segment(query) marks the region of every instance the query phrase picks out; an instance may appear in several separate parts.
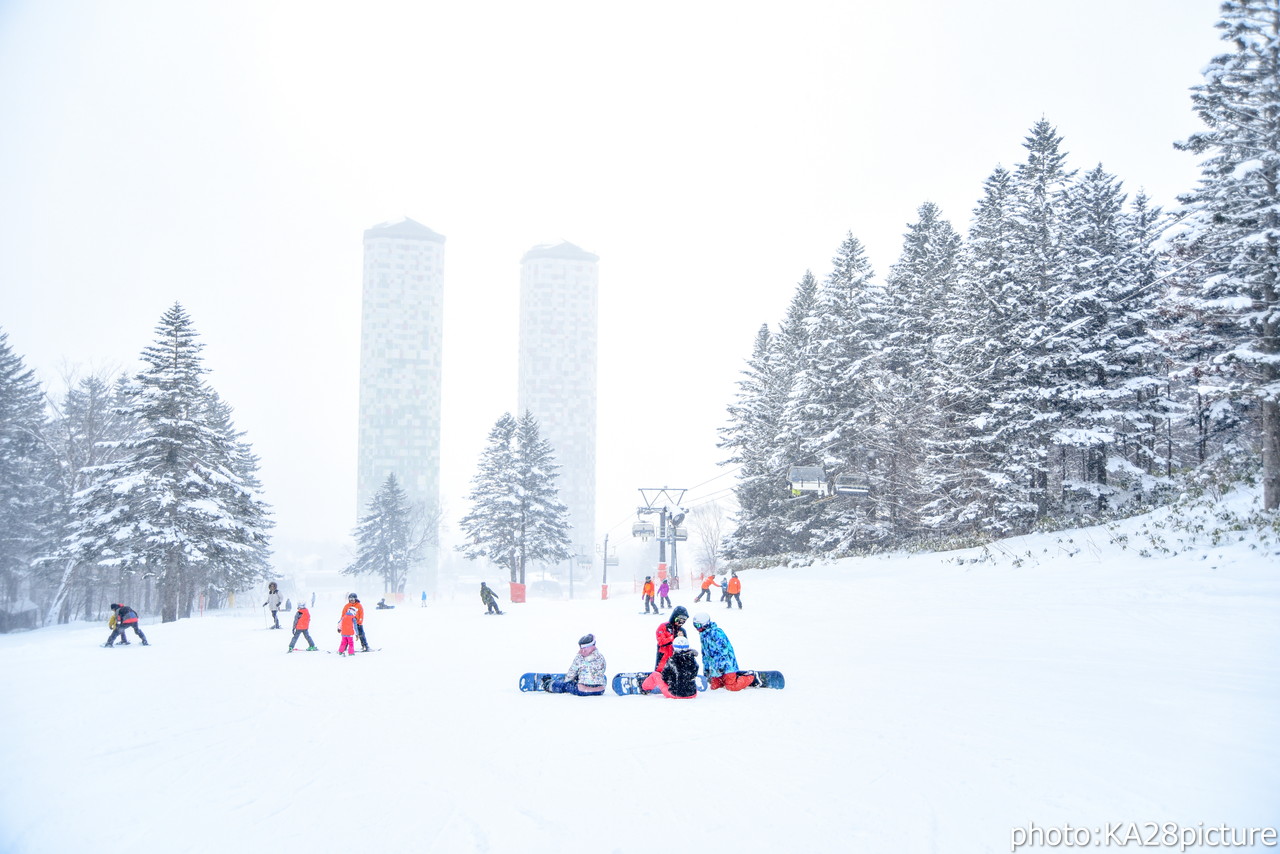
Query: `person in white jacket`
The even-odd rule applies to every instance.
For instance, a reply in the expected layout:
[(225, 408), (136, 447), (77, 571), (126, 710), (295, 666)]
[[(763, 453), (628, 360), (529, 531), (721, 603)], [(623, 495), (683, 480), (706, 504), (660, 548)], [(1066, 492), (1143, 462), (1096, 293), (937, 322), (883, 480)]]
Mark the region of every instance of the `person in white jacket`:
[(269, 607), (274, 624), (271, 628), (276, 629), (281, 629), (278, 617), (278, 612), (282, 606), (283, 598), (279, 592), (276, 582), (269, 582), (267, 601), (264, 603), (264, 607)]
[(607, 668), (605, 659), (596, 647), (594, 635), (588, 634), (579, 639), (579, 649), (569, 669), (562, 679), (555, 679), (548, 688), (553, 693), (568, 693), (581, 696), (596, 696), (603, 695), (607, 679)]

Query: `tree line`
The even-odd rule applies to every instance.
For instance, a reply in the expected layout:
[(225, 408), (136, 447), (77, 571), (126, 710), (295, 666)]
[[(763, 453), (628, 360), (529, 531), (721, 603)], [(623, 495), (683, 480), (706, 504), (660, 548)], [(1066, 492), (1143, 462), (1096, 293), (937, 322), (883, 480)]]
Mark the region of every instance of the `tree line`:
[[(1045, 119), (1034, 124), (1024, 142), (1025, 161), (987, 177), (966, 234), (958, 233), (933, 203), (924, 203), (905, 233), (902, 253), (883, 278), (876, 276), (859, 240), (849, 233), (824, 279), (805, 273), (778, 328), (760, 327), (721, 436), (728, 463), (739, 467), (737, 525), (722, 543), (729, 558), (790, 553), (847, 553), (935, 540), (1023, 533), (1038, 527), (1075, 525), (1156, 506), (1203, 479), (1262, 477), (1265, 508), (1280, 508), (1280, 68), (1280, 4), (1258, 0), (1224, 3), (1220, 29), (1233, 50), (1214, 58), (1193, 94), (1193, 107), (1208, 128), (1178, 146), (1203, 156), (1201, 183), (1169, 214), (1140, 192), (1131, 197), (1105, 168), (1072, 169), (1059, 132)], [(859, 494), (790, 490), (787, 476), (793, 466), (821, 467), (826, 476), (856, 480)]]
[(128, 601), (158, 612), (165, 623), (189, 616), (202, 599), (209, 608), (269, 577), (270, 508), (261, 497), (257, 457), (232, 420), (232, 409), (206, 380), (199, 338), (186, 311), (177, 303), (160, 318), (154, 342), (141, 352), (142, 370), (129, 377), (86, 376), (73, 383), (58, 400), (48, 399), (34, 375), (0, 332), (0, 631), (77, 618), (98, 619), (108, 601)]

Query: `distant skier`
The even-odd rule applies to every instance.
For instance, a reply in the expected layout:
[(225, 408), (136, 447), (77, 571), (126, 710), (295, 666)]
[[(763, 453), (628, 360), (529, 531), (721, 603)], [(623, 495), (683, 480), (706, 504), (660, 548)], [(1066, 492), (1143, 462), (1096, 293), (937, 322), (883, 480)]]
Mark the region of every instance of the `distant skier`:
[(704, 674), (708, 680), (710, 689), (714, 690), (723, 687), (734, 692), (750, 686), (756, 677), (750, 674), (742, 675), (738, 673), (738, 664), (734, 649), (725, 632), (713, 622), (706, 612), (699, 612), (693, 616), (692, 622), (700, 637), (703, 660)]
[(270, 611), (274, 624), (271, 628), (276, 630), (281, 628), (278, 617), (278, 611), (282, 606), (283, 598), (279, 592), (276, 582), (269, 582), (267, 601), (263, 603), (263, 607), (268, 607)]
[(421, 593), (421, 607), (427, 607), (427, 594), (425, 590)]
[(135, 610), (125, 604), (113, 603), (109, 606), (115, 611), (117, 618), (117, 624), (108, 640), (104, 646), (111, 647), (117, 635), (123, 640), (128, 629), (132, 628), (141, 641), (142, 645), (150, 645), (139, 626), (139, 617)]
[(310, 612), (304, 602), (299, 602), (292, 626), (293, 635), (287, 651), (293, 652), (297, 641), (300, 635), (305, 636), (308, 646), (306, 651), (314, 651), (318, 649), (309, 633)]
[(703, 579), (701, 586), (701, 591), (695, 599), (695, 604), (705, 596), (708, 602), (711, 601), (711, 596), (710, 589), (716, 583), (714, 573), (708, 573)]
[(292, 611), (293, 607), (290, 599), (286, 599), (284, 606), (284, 610), (288, 611)]
[(497, 595), (492, 589), (488, 588), (486, 582), (481, 582), (481, 589), (480, 593), (482, 601), (487, 607), (486, 614), (500, 614), (504, 613), (497, 607)]
[(728, 601), (728, 578), (726, 577), (721, 580), (720, 584), (722, 596), (720, 601)]
[(656, 679), (656, 685), (664, 696), (675, 699), (688, 699), (698, 697), (697, 685), (698, 665), (695, 652), (691, 647), (687, 637), (679, 636), (673, 642), (673, 655)]
[(654, 603), (654, 599), (655, 591), (651, 576), (647, 576), (642, 587), (642, 595), (645, 606), (644, 614), (649, 614), (651, 607), (654, 614), (660, 614), (661, 612)]
[(579, 639), (579, 650), (564, 677), (552, 682), (548, 690), (553, 693), (568, 693), (580, 696), (599, 696), (604, 694), (607, 678), (606, 660), (596, 647), (594, 635), (588, 634)]
[(740, 597), (741, 583), (736, 572), (733, 572), (727, 582), (726, 589), (726, 607), (731, 609), (735, 599), (741, 611), (742, 605)]
[(356, 604), (352, 600), (355, 594), (351, 594), (348, 602), (343, 608), (338, 625), (338, 632), (342, 637), (338, 651), (338, 655), (355, 655), (354, 639), (356, 631), (358, 609)]
[(663, 579), (658, 591), (660, 600), (659, 603), (660, 608), (663, 607), (671, 607), (672, 603), (669, 597), (670, 586), (667, 580)]

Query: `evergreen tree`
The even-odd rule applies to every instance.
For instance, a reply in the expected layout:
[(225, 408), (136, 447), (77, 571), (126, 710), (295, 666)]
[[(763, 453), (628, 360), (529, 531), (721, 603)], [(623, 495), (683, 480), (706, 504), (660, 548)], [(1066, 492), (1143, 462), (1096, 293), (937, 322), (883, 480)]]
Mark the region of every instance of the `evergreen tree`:
[(459, 522), (469, 541), (457, 547), (468, 559), (486, 558), (507, 569), (513, 583), (525, 583), (526, 569), (531, 562), (560, 562), (572, 556), (567, 524), (567, 508), (559, 501), (555, 481), (559, 467), (554, 463), (551, 446), (540, 437), (537, 423), (532, 414), (528, 412), (518, 421), (506, 412), (490, 431), (488, 444), (482, 453), (469, 498), (473, 509)]
[(1205, 82), (1193, 90), (1193, 107), (1207, 127), (1179, 146), (1203, 157), (1199, 187), (1181, 199), (1189, 208), (1187, 240), (1204, 248), (1198, 285), (1188, 296), (1198, 314), (1217, 320), (1203, 331), (1213, 334), (1203, 382), (1213, 381), (1223, 404), (1255, 408), (1260, 426), (1264, 505), (1268, 510), (1280, 509), (1280, 223), (1280, 6), (1274, 0), (1223, 0), (1218, 26), (1232, 50), (1214, 58), (1204, 71)]
[(0, 631), (10, 628), (10, 615), (29, 599), (34, 562), (45, 552), (52, 534), (50, 527), (54, 498), (54, 465), (47, 452), (44, 437), (45, 422), (43, 393), (34, 375), (9, 345), (7, 333), (0, 333)]
[(403, 593), (410, 568), (420, 561), (434, 535), (424, 527), (422, 509), (414, 508), (392, 472), (370, 502), (368, 512), (360, 521), (354, 533), (357, 544), (357, 556), (354, 562), (341, 571), (348, 575), (375, 575), (383, 580), (385, 592)]
[[(192, 592), (210, 578), (210, 563), (246, 559), (254, 565), (266, 540), (261, 518), (246, 512), (246, 504), (264, 510), (254, 497), (254, 486), (235, 465), (245, 461), (203, 380), (202, 345), (183, 306), (176, 304), (160, 319), (155, 343), (142, 352), (145, 368), (132, 379), (125, 392), (127, 415), (136, 422), (137, 432), (120, 444), (120, 458), (92, 471), (95, 480), (75, 498), (67, 538), (69, 556), (155, 579), (163, 622), (172, 622), (189, 611)], [(236, 571), (224, 584), (247, 585), (247, 576)]]

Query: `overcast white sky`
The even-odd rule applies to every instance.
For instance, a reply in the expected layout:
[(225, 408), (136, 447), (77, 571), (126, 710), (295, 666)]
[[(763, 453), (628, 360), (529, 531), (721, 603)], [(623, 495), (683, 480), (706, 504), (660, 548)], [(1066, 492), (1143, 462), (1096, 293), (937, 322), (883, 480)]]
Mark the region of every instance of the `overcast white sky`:
[(1020, 161), (1024, 134), (1042, 115), (1058, 127), (1075, 167), (1103, 166), (1167, 207), (1196, 181), (1196, 163), (1171, 145), (1197, 128), (1187, 91), (1220, 44), (1216, 0), (921, 0), (908, 4), (845, 2), (364, 2), (117, 2), (10, 0), (0, 3), (0, 328), (43, 381), (56, 387), (63, 368), (135, 367), (164, 309), (181, 300), (203, 337), (211, 379), (262, 458), (262, 477), (277, 514), (280, 563), (309, 552), (330, 553), (353, 527), (362, 230), (407, 215), (447, 237), (443, 497), (460, 514), (485, 434), (502, 411), (514, 409), (519, 260), (536, 243), (566, 239), (600, 256), (599, 536), (627, 537), (640, 486), (696, 487), (692, 501), (728, 486), (715, 437), (759, 324), (776, 325), (806, 268), (821, 277), (848, 230), (863, 241), (881, 275), (896, 259), (903, 233), (922, 201), (935, 201), (961, 230), (992, 168)]

